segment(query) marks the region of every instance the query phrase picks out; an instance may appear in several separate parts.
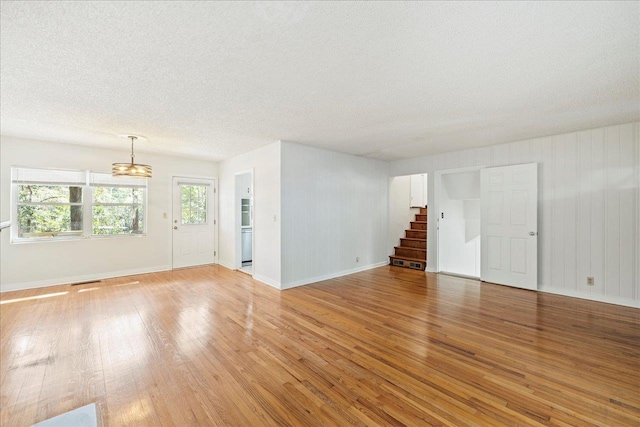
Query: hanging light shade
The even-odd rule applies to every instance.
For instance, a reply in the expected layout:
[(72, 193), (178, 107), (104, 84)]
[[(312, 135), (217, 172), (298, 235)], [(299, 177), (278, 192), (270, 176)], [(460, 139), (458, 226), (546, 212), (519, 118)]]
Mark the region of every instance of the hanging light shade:
[(127, 138), (131, 140), (131, 163), (112, 163), (112, 176), (125, 176), (145, 178), (152, 178), (152, 170), (151, 166), (143, 164), (136, 164), (134, 161), (134, 144), (135, 140), (146, 140), (146, 138), (141, 136), (124, 134), (126, 135), (118, 135), (121, 137)]

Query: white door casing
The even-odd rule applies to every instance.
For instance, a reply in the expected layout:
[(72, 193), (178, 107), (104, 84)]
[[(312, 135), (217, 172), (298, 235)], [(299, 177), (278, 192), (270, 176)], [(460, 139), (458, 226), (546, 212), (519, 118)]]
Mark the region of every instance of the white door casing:
[[(173, 268), (180, 268), (215, 263), (215, 213), (214, 204), (215, 180), (209, 179), (182, 177), (173, 177), (173, 196), (172, 219), (173, 252), (172, 263)], [(183, 204), (183, 191), (187, 200)]]
[(533, 290), (537, 290), (537, 244), (538, 240), (537, 213), (538, 188), (537, 163), (481, 169), (481, 280), (484, 281)]

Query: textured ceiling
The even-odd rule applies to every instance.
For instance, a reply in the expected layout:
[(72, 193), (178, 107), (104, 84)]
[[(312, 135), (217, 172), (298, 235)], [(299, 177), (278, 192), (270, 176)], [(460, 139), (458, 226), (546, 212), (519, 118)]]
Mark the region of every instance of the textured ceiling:
[(126, 149), (129, 143), (114, 135), (137, 132), (149, 138), (136, 149), (221, 160), (282, 139), (358, 155), (388, 160), (468, 148), (631, 121), (640, 119), (640, 3), (552, 2), (531, 3), (343, 2), (1, 2), (0, 116), (1, 134)]

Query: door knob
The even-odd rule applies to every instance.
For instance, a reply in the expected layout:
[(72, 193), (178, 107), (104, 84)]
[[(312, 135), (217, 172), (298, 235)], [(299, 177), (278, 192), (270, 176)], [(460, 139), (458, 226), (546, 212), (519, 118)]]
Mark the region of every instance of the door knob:
[(175, 231), (176, 230), (179, 228), (176, 226), (173, 227)]
[(530, 236), (534, 236), (537, 235), (537, 232), (532, 231), (530, 232), (529, 233)]

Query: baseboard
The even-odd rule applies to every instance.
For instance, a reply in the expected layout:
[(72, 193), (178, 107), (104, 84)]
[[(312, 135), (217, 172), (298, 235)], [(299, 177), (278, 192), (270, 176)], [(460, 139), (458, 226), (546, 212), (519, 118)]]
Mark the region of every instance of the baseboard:
[(219, 260), (219, 265), (221, 265), (229, 269), (233, 270), (237, 269), (234, 266), (233, 262), (230, 262), (226, 260)]
[(538, 290), (542, 292), (578, 298), (600, 302), (636, 308), (640, 308), (640, 301), (636, 301), (631, 299), (594, 294), (586, 294), (578, 291), (554, 288), (551, 287), (539, 286)]
[(273, 287), (279, 290), (281, 289), (281, 287), (280, 283), (269, 278), (258, 274), (253, 274), (253, 279)]
[[(252, 274), (253, 279), (260, 282), (280, 290), (280, 283), (268, 277), (257, 274), (253, 273), (255, 274)], [(227, 263), (221, 262), (220, 265), (231, 270), (234, 270), (239, 271), (239, 270), (231, 266)]]
[(388, 265), (388, 261), (385, 261), (377, 263), (371, 264), (353, 269), (338, 272), (325, 275), (317, 276), (310, 278), (296, 281), (282, 285), (281, 289), (283, 290), (305, 285), (331, 279), (348, 275)]
[(0, 292), (6, 292), (46, 287), (50, 286), (63, 285), (89, 281), (100, 280), (118, 277), (142, 274), (171, 270), (171, 265), (161, 265), (163, 266), (158, 266), (143, 268), (117, 271), (77, 276), (73, 276), (51, 279), (36, 281), (10, 284), (0, 286)]
[(447, 275), (455, 277), (463, 278), (468, 279), (479, 281), (481, 280), (481, 278), (476, 276), (466, 275), (457, 273), (442, 271), (440, 271), (439, 274)]

